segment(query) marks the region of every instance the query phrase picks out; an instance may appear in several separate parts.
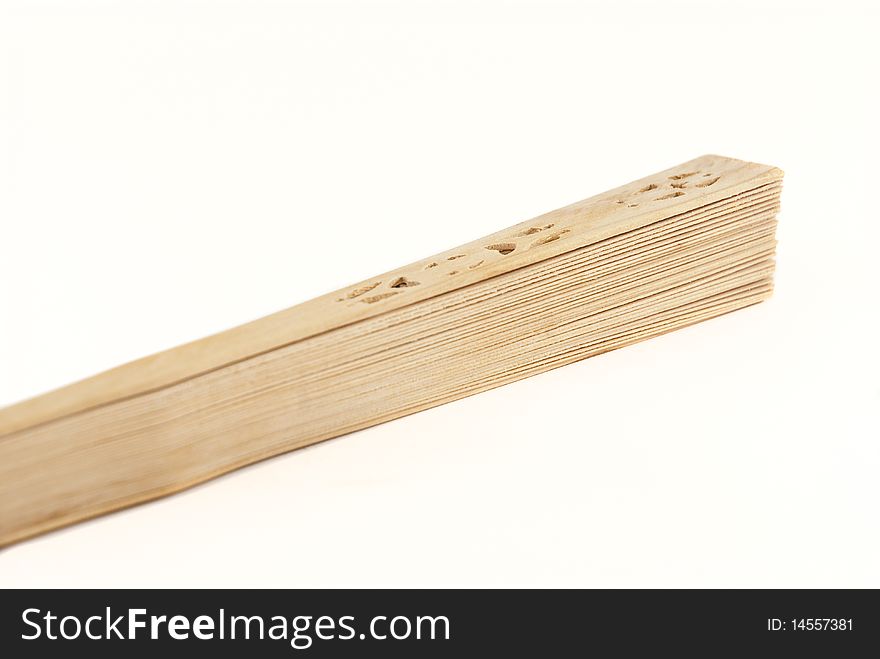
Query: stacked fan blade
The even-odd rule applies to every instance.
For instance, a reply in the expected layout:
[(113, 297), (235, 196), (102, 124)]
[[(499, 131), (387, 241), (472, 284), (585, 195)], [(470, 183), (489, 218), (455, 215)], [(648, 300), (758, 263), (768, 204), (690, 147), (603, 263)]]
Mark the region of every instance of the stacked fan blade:
[[(165, 358), (138, 364), (54, 394), (56, 403), (66, 395), (103, 402), (5, 434), (0, 443), (0, 544), (183, 488), (260, 459), (444, 403), (701, 321), (763, 300), (771, 294), (781, 171), (707, 156), (686, 169), (674, 169), (625, 188), (627, 198), (608, 193), (503, 232), (503, 242), (477, 242), (292, 309), (283, 317), (318, 330), (265, 351), (264, 337), (286, 326), (275, 317), (255, 322), (242, 331), (185, 346)], [(219, 347), (240, 350), (247, 356), (204, 369), (205, 358)], [(162, 368), (169, 369), (168, 385), (154, 386)], [(716, 174), (703, 174), (695, 164), (709, 162)], [(732, 181), (716, 185), (722, 165)]]

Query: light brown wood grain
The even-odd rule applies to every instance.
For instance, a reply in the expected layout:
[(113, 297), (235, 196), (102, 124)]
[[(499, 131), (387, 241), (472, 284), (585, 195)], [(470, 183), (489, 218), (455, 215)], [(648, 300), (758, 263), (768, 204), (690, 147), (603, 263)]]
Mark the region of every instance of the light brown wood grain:
[(124, 366), (0, 411), (0, 544), (179, 490), (241, 466), (306, 445), (466, 396), (758, 302), (771, 294), (776, 221), (782, 173), (778, 169), (715, 156), (706, 156), (480, 239), (234, 329)]

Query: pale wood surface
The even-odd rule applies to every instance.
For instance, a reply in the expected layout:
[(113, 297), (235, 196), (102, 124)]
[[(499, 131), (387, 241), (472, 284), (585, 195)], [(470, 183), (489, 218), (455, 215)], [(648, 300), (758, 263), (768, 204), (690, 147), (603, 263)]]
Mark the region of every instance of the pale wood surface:
[[(121, 366), (0, 411), (0, 436), (69, 414), (164, 387), (335, 328), (366, 319), (479, 282), (652, 223), (669, 216), (679, 214), (782, 178), (782, 172), (776, 168), (713, 155), (707, 155), (592, 197), (463, 245), (229, 330)], [(499, 251), (491, 246), (515, 249)], [(403, 286), (392, 288), (401, 279)]]
[(472, 394), (764, 300), (772, 290), (774, 238), (782, 172), (774, 168), (709, 155), (636, 182), (238, 328), (121, 367), (0, 412), (0, 544), (175, 491), (261, 459)]

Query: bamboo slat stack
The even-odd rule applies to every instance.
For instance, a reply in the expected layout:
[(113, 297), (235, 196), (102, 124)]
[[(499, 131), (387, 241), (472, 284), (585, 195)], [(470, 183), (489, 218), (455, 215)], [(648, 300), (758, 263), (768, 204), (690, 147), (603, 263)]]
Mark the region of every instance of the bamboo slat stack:
[(776, 168), (715, 156), (706, 156), (550, 213), (492, 235), (231, 330), (129, 364), (0, 411), (0, 546), (73, 522), (171, 493), (255, 461), (450, 401), (701, 321), (763, 300), (772, 293), (776, 223), (782, 175)]

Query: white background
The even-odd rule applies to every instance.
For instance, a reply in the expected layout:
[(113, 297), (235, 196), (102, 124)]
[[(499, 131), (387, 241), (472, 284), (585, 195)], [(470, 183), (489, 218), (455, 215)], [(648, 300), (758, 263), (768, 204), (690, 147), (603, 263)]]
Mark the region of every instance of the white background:
[(786, 171), (775, 296), (765, 304), (502, 388), (259, 464), (184, 493), (0, 550), (0, 586), (880, 586), (880, 359), (878, 355), (878, 11), (871, 2), (381, 2), (2, 2), (0, 14), (0, 405), (10, 404), (106, 368), (253, 319), (702, 154), (718, 153), (779, 166)]

